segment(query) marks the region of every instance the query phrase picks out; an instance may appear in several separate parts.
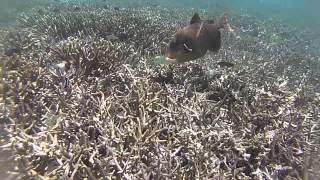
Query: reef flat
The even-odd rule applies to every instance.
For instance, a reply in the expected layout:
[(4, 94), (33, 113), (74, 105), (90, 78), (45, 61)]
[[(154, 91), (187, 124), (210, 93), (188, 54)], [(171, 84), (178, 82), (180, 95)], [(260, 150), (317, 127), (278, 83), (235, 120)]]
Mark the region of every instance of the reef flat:
[[(249, 16), (231, 15), (229, 21), (234, 33), (223, 33), (223, 46), (217, 54), (210, 54), (198, 60), (182, 64), (154, 64), (154, 57), (162, 54), (166, 44), (178, 27), (186, 23), (193, 10), (150, 8), (116, 8), (107, 6), (101, 8), (79, 7), (50, 7), (21, 14), (15, 27), (1, 30), (1, 68), (2, 80), (1, 121), (2, 151), (10, 152), (9, 160), (17, 166), (11, 171), (20, 177), (42, 179), (225, 179), (306, 179), (319, 176), (320, 121), (319, 116), (320, 92), (320, 61), (318, 52), (317, 35), (311, 32), (294, 29), (271, 19), (263, 20)], [(222, 67), (216, 62), (223, 61), (234, 63), (234, 67)], [(202, 11), (204, 17), (212, 17), (221, 13)]]

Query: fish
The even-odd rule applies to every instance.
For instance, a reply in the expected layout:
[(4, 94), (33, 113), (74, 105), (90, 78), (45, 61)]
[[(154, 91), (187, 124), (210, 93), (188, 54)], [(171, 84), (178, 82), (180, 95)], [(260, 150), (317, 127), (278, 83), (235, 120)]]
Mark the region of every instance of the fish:
[(233, 31), (230, 26), (227, 22), (227, 12), (223, 13), (220, 17), (213, 20), (202, 20), (197, 12), (195, 12), (192, 17), (188, 25), (178, 30), (174, 35), (173, 39), (170, 40), (167, 46), (165, 54), (166, 58), (166, 61), (173, 63), (182, 63), (194, 60), (202, 57), (209, 51), (214, 52), (218, 52), (221, 47), (221, 34), (220, 29), (223, 29), (228, 32), (232, 32)]
[(12, 55), (17, 54), (21, 53), (21, 48), (17, 47), (11, 47), (13, 48), (6, 49), (4, 53), (6, 56), (14, 56)]
[(220, 67), (229, 67), (227, 68), (232, 67), (230, 68), (234, 67), (234, 64), (230, 62), (222, 61), (221, 61), (217, 63)]
[(72, 9), (75, 11), (80, 11), (82, 9), (78, 6), (76, 6)]

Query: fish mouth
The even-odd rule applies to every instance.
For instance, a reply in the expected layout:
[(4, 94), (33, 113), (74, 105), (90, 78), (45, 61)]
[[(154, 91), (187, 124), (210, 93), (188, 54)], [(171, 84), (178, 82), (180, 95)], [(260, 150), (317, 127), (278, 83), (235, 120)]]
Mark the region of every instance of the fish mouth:
[(176, 63), (178, 61), (176, 59), (168, 57), (167, 57), (164, 59), (168, 62)]
[(177, 60), (175, 58), (166, 57), (166, 60), (170, 61)]
[(176, 58), (175, 54), (170, 53), (166, 53), (165, 56), (165, 60), (169, 62), (175, 62), (177, 58)]

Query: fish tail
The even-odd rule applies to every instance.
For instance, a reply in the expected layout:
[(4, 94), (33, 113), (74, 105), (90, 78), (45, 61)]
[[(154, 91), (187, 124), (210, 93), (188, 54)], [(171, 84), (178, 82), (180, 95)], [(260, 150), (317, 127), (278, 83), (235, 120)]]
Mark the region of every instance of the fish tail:
[(223, 13), (223, 15), (216, 20), (216, 24), (218, 28), (224, 28), (225, 24), (227, 24), (227, 13), (225, 13), (227, 12)]
[(227, 21), (227, 17), (228, 13), (226, 12), (224, 13), (223, 13), (221, 17), (219, 17), (216, 21), (217, 26), (220, 30), (222, 28), (226, 31), (231, 32), (233, 31), (230, 26), (228, 22)]
[(216, 24), (219, 29), (221, 28), (225, 28), (224, 27), (227, 23), (227, 15), (228, 15), (226, 11), (225, 13), (223, 13), (218, 19), (217, 17)]

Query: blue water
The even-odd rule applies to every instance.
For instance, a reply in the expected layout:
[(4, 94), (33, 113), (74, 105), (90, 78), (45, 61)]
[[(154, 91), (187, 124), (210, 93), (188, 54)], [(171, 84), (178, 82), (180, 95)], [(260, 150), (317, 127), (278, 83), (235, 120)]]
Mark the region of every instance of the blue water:
[(19, 13), (39, 5), (48, 5), (56, 3), (77, 4), (97, 5), (98, 6), (103, 3), (117, 5), (117, 6), (132, 7), (157, 6), (167, 8), (189, 8), (209, 10), (218, 9), (228, 10), (230, 13), (250, 15), (253, 16), (261, 16), (261, 18), (275, 18), (295, 26), (313, 29), (320, 30), (320, 13), (319, 9), (320, 5), (320, 0), (175, 0), (177, 1), (169, 0), (27, 0), (29, 1), (21, 0), (0, 0), (0, 24), (11, 23), (15, 21), (15, 16)]

